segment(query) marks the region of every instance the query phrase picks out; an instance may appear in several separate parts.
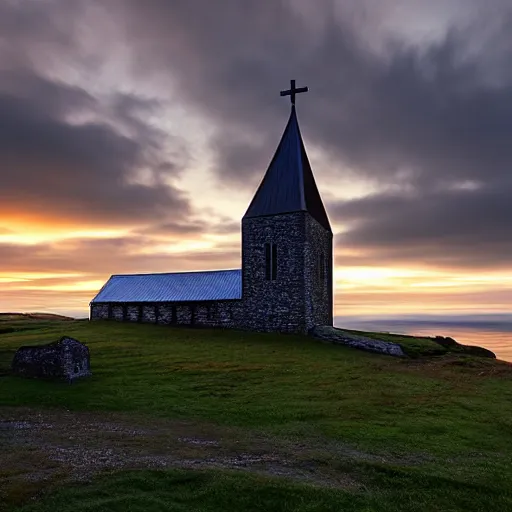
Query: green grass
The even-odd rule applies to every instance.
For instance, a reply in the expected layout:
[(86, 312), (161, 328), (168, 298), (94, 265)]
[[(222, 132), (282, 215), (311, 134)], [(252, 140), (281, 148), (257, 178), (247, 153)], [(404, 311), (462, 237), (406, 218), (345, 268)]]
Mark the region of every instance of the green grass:
[(394, 334), (389, 333), (371, 332), (352, 330), (345, 330), (347, 332), (375, 339), (399, 344), (407, 356), (415, 358), (417, 357), (443, 355), (449, 352), (459, 352), (458, 347), (462, 348), (462, 344), (455, 347), (446, 347), (441, 345), (430, 338), (426, 337)]
[(292, 482), (251, 475), (242, 475), (231, 472), (210, 471), (206, 472), (173, 470), (155, 471), (120, 472), (98, 478), (91, 484), (69, 487), (54, 493), (41, 502), (18, 509), (24, 512), (82, 512), (94, 510), (109, 512), (155, 512), (159, 511), (210, 512), (231, 510), (249, 512), (319, 512), (360, 511), (393, 512), (403, 510), (423, 512), (464, 510), (481, 510), (506, 511), (511, 503), (510, 498), (491, 488), (484, 488), (451, 480), (436, 478), (422, 480), (395, 470), (373, 469), (370, 479), (375, 486), (374, 492), (361, 491), (350, 493), (341, 490), (301, 485)]
[[(66, 334), (86, 342), (90, 348), (93, 377), (70, 385), (21, 379), (8, 375), (0, 376), (0, 406), (23, 406), (90, 411), (120, 411), (148, 417), (179, 418), (241, 428), (248, 432), (262, 432), (277, 439), (342, 443), (378, 456), (374, 461), (346, 462), (325, 456), (323, 461), (336, 471), (347, 472), (363, 484), (360, 490), (317, 489), (307, 485), (254, 476), (215, 472), (193, 473), (176, 471), (120, 473), (96, 480), (93, 484), (66, 488), (30, 506), (28, 510), (227, 510), (402, 510), (512, 510), (512, 373), (510, 365), (492, 360), (451, 355), (413, 360), (398, 359), (326, 344), (301, 336), (246, 333), (232, 331), (182, 329), (158, 326), (79, 321), (64, 323), (32, 320), (30, 328), (0, 334), (0, 374), (7, 371), (17, 346), (53, 341)], [(408, 456), (412, 462), (403, 466), (391, 461), (393, 455)]]
[[(212, 420), (222, 424), (262, 429), (278, 434), (316, 434), (385, 449), (392, 441), (394, 449), (447, 449), (456, 452), (464, 448), (468, 436), (460, 437), (449, 428), (449, 420), (465, 428), (471, 442), (491, 428), (479, 414), (493, 406), (481, 386), (490, 387), (487, 379), (467, 379), (463, 368), (440, 369), (439, 373), (411, 367), (396, 359), (318, 343), (305, 337), (269, 335), (217, 330), (196, 330), (138, 325), (77, 322), (65, 325), (65, 332), (87, 342), (91, 351), (93, 378), (70, 386), (8, 377), (0, 379), (0, 405), (34, 405), (82, 410), (134, 411), (166, 417), (197, 418)], [(18, 345), (50, 341), (59, 337), (63, 328), (55, 325), (41, 329), (1, 335), (0, 367), (6, 368)], [(509, 396), (494, 397), (496, 410), (512, 412)], [(477, 411), (469, 413), (461, 404), (469, 394)]]

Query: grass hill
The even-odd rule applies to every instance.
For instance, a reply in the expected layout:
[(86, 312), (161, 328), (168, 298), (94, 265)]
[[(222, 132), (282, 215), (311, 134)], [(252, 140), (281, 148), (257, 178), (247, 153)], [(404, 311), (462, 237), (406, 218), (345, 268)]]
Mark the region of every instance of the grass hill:
[[(318, 342), (308, 337), (116, 323), (0, 317), (0, 510), (59, 511), (133, 510), (242, 511), (451, 511), (512, 510), (512, 366), (503, 362), (450, 351), (434, 356), (399, 359)], [(20, 379), (8, 374), (10, 363), (18, 346), (54, 341), (65, 334), (86, 342), (90, 349), (93, 377), (71, 384)]]
[(7, 312), (5, 313), (0, 313), (0, 321), (7, 321), (11, 322), (15, 321), (32, 320), (75, 320), (71, 317), (50, 313), (39, 312), (27, 313), (11, 313)]

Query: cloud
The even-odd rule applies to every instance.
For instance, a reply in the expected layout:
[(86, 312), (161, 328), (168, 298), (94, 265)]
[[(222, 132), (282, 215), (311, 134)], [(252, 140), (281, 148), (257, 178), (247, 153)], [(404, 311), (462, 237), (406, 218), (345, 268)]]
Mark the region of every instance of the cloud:
[[(512, 251), (512, 241), (508, 235), (512, 218), (511, 190), (505, 186), (494, 185), (471, 190), (462, 189), (418, 192), (411, 194), (384, 193), (331, 205), (331, 217), (346, 224), (347, 231), (337, 236), (336, 243), (339, 248), (354, 247), (367, 253), (367, 258), (381, 264), (400, 264), (416, 262), (417, 266), (437, 266), (451, 268), (506, 269), (510, 267), (510, 255)], [(360, 256), (354, 256), (351, 261), (363, 264)], [(341, 265), (348, 263), (342, 255), (337, 263)]]
[[(355, 166), (359, 171), (385, 180), (396, 179), (396, 172), (405, 169), (414, 173), (479, 175), (489, 163), (498, 171), (500, 161), (510, 159), (510, 150), (499, 144), (511, 123), (509, 87), (487, 87), (481, 65), (493, 52), (486, 46), (478, 55), (467, 56), (474, 34), (461, 30), (448, 32), (444, 39), (426, 46), (380, 41), (385, 50), (377, 54), (363, 42), (358, 34), (375, 21), (350, 17), (351, 8), (345, 18), (335, 15), (337, 2), (323, 0), (312, 17), (301, 16), (298, 2), (225, 2), (223, 8), (204, 2), (150, 0), (144, 3), (124, 2), (124, 12), (130, 31), (135, 68), (138, 72), (159, 73), (166, 62), (172, 62), (169, 74), (182, 99), (200, 107), (219, 129), (214, 141), (219, 154), (218, 172), (235, 180), (261, 173), (263, 165), (269, 160), (284, 120), (278, 109), (278, 90), (287, 86), (290, 76), (309, 82), (312, 91), (300, 107), (306, 119), (308, 139), (336, 154), (342, 163)], [(505, 25), (500, 33), (502, 41), (508, 39)], [(494, 149), (501, 148), (499, 156)]]
[[(510, 7), (506, 1), (495, 2), (492, 12), (480, 1), (409, 2), (404, 10), (397, 1), (373, 2), (321, 0), (314, 5), (307, 1), (225, 0), (221, 6), (205, 0), (114, 0), (106, 7), (99, 1), (26, 0), (0, 4), (0, 181), (0, 214), (50, 220), (134, 228), (125, 238), (34, 246), (29, 250), (15, 246), (0, 246), (9, 268), (81, 269), (92, 274), (238, 266), (238, 248), (223, 246), (186, 256), (136, 251), (142, 247), (149, 249), (163, 238), (172, 243), (206, 233), (230, 236), (240, 229), (234, 221), (211, 221), (207, 213), (193, 211), (189, 197), (177, 186), (178, 178), (196, 172), (190, 162), (212, 169), (227, 195), (241, 189), (254, 189), (269, 162), (286, 121), (289, 105), (278, 93), (294, 78), (311, 90), (297, 100), (301, 125), (308, 149), (316, 149), (317, 180), (367, 180), (373, 185), (373, 195), (327, 205), (332, 220), (347, 231), (337, 236), (338, 265), (428, 265), (456, 269), (508, 268), (511, 251), (507, 227), (511, 219), (512, 169), (512, 96)], [(176, 117), (161, 121), (172, 106), (200, 119), (196, 132), (173, 135), (183, 130)], [(90, 76), (112, 67), (112, 90), (99, 92)], [(206, 138), (214, 161), (202, 162), (195, 139)], [(146, 94), (151, 87), (160, 92), (154, 96)], [(424, 36), (435, 28), (435, 37)]]
[[(49, 273), (79, 274), (104, 278), (111, 274), (165, 272), (222, 268), (240, 268), (240, 246), (238, 240), (218, 241), (214, 244), (204, 244), (204, 248), (191, 249), (186, 245), (191, 239), (175, 237), (171, 236), (166, 239), (154, 237), (150, 234), (131, 233), (127, 235), (109, 238), (75, 238), (59, 241), (28, 245), (0, 243), (0, 260), (2, 264), (1, 272), (5, 274), (42, 272)], [(197, 242), (197, 238), (192, 239)]]
[(103, 40), (108, 36), (100, 31), (103, 26), (99, 18), (93, 24), (99, 33), (95, 34), (88, 22), (103, 12), (95, 2), (63, 2), (59, 0), (21, 0), (3, 2), (0, 6), (0, 159), (0, 213), (7, 219), (25, 218), (35, 222), (82, 223), (86, 225), (127, 225), (171, 217), (175, 220), (185, 218), (191, 211), (188, 196), (174, 184), (189, 159), (182, 139), (170, 136), (151, 122), (151, 117), (160, 110), (160, 102), (136, 91), (113, 90), (100, 92), (80, 78), (95, 72), (112, 57), (89, 42)]
[[(166, 175), (172, 175), (180, 171), (182, 164), (179, 159), (169, 162), (162, 147), (162, 134), (133, 115), (133, 110), (145, 105), (143, 101), (133, 96), (114, 95), (116, 102), (111, 110), (118, 114), (114, 121), (131, 133), (125, 136), (111, 124), (100, 119), (103, 111), (108, 118), (110, 112), (108, 106), (104, 109), (101, 103), (85, 91), (26, 72), (22, 74), (0, 75), (0, 158), (3, 164), (0, 170), (1, 190), (0, 212), (4, 215), (14, 215), (23, 204), (23, 215), (33, 215), (41, 219), (59, 219), (84, 223), (127, 224), (172, 213), (183, 218), (189, 211), (188, 201), (184, 194), (164, 181)], [(99, 118), (95, 121), (78, 123), (69, 122), (70, 118), (85, 111)], [(133, 183), (133, 177), (145, 168), (152, 177), (149, 183)]]
[[(154, 74), (167, 62), (173, 62), (169, 74), (182, 99), (199, 108), (217, 127), (212, 143), (217, 159), (216, 172), (223, 182), (247, 186), (259, 179), (272, 154), (285, 121), (277, 92), (293, 77), (310, 86), (311, 91), (299, 105), (306, 142), (320, 148), (340, 164), (328, 170), (332, 180), (351, 169), (352, 177), (369, 179), (376, 183), (379, 191), (373, 196), (331, 207), (330, 214), (339, 224), (351, 223), (349, 232), (339, 238), (340, 244), (367, 251), (373, 261), (415, 262), (435, 265), (477, 267), (509, 265), (511, 246), (506, 235), (512, 212), (506, 198), (512, 196), (512, 143), (512, 76), (502, 58), (512, 50), (510, 31), (511, 9), (506, 2), (496, 4), (494, 14), (484, 11), (482, 2), (472, 1), (457, 27), (446, 26), (435, 40), (410, 41), (405, 33), (391, 38), (384, 28), (406, 15), (397, 13), (397, 3), (389, 1), (385, 10), (367, 9), (365, 14), (352, 2), (341, 15), (336, 2), (322, 1), (315, 13), (305, 13), (301, 2), (224, 2), (224, 8), (205, 2), (152, 1), (123, 3), (124, 20), (131, 29), (134, 70)], [(409, 15), (421, 11), (427, 20), (446, 13), (454, 21), (462, 6), (459, 1), (440, 4), (410, 4)], [(376, 28), (373, 44), (369, 44), (368, 29)]]

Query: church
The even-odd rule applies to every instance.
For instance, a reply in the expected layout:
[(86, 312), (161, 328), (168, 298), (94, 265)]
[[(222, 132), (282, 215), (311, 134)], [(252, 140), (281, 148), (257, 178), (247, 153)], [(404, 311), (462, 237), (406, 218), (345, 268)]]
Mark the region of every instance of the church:
[(149, 274), (112, 275), (90, 304), (90, 319), (196, 326), (234, 328), (255, 331), (297, 333), (307, 334), (310, 329), (319, 325), (333, 325), (333, 236), (329, 221), (315, 181), (298, 124), (295, 103), (295, 94), (308, 91), (307, 87), (297, 88), (293, 79), (290, 90), (280, 92), (282, 96), (291, 96), (291, 113), (280, 142), (267, 170), (242, 220), (241, 232), (242, 254), (241, 269)]

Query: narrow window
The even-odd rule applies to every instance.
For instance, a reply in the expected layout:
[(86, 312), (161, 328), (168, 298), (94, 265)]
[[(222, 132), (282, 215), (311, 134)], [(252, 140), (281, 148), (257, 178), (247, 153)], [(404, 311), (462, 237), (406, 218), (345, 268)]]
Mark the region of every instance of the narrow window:
[(277, 272), (277, 246), (276, 244), (272, 244), (271, 250), (272, 254), (272, 269), (271, 276), (272, 280), (276, 280)]
[(265, 280), (276, 280), (277, 274), (277, 245), (275, 244), (265, 243)]
[(318, 264), (319, 276), (320, 281), (323, 281), (325, 278), (325, 257), (323, 253), (320, 253), (319, 256)]
[(271, 277), (271, 244), (266, 242), (265, 247), (265, 279), (270, 281)]

